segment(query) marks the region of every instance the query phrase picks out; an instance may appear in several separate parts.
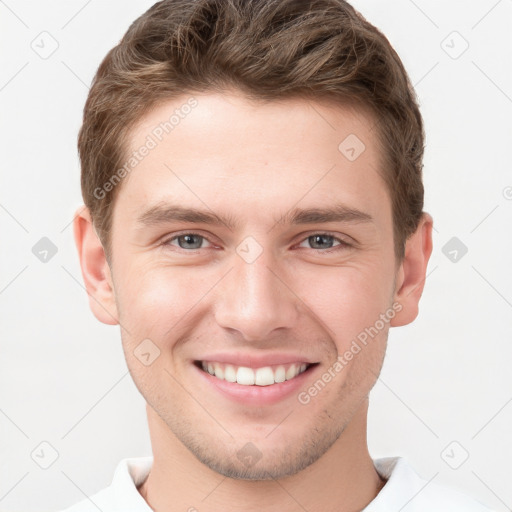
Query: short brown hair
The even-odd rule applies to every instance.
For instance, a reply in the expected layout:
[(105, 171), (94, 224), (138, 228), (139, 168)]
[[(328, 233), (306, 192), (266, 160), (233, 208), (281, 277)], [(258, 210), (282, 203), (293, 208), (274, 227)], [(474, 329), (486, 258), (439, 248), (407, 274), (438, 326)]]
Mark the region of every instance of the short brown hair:
[(363, 105), (373, 113), (382, 152), (382, 175), (388, 188), (392, 203), (395, 254), (398, 262), (403, 260), (406, 239), (416, 230), (422, 215), (423, 201), (422, 164), (424, 145), (424, 131), (415, 93), (401, 61), (385, 36), (344, 0), (163, 0), (154, 5), (131, 25), (119, 44), (110, 50), (98, 68), (84, 110), (83, 124), (79, 132), (78, 147), (81, 163), (81, 184), (84, 203), (88, 207), (109, 262), (112, 254), (110, 234), (114, 201), (121, 186), (102, 188), (125, 161), (130, 130), (156, 103), (196, 92), (222, 92), (234, 87), (246, 94), (248, 99), (267, 101), (296, 97), (313, 100), (326, 98), (339, 103)]

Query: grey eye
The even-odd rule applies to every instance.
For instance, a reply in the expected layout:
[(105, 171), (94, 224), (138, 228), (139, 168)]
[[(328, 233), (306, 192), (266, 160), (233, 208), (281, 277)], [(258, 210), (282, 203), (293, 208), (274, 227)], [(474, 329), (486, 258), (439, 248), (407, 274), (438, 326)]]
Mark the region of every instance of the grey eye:
[(204, 237), (196, 234), (186, 234), (175, 237), (172, 241), (177, 240), (180, 248), (185, 249), (197, 249), (201, 248), (202, 242), (203, 244)]
[(332, 235), (319, 234), (308, 237), (307, 239), (312, 248), (317, 249), (326, 249), (333, 247), (335, 239)]

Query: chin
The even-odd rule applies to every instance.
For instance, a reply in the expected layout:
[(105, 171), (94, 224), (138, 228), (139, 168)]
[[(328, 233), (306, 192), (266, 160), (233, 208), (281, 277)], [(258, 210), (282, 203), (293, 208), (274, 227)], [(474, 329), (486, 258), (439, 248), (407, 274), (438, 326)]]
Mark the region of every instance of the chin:
[[(256, 481), (275, 480), (295, 475), (320, 459), (339, 438), (343, 430), (342, 428), (331, 428), (324, 431), (320, 438), (318, 431), (310, 432), (304, 432), (303, 436), (298, 436), (284, 444), (275, 443), (266, 438), (259, 441), (240, 443), (237, 438), (231, 443), (223, 448), (221, 443), (210, 442), (206, 444), (198, 442), (188, 436), (180, 436), (181, 441), (198, 460), (213, 471), (226, 477), (239, 480)], [(236, 443), (237, 448), (233, 448)]]

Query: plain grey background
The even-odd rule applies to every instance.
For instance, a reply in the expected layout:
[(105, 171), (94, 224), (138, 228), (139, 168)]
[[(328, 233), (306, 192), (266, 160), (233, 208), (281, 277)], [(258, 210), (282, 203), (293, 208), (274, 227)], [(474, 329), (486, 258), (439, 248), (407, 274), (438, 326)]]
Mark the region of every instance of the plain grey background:
[[(404, 62), (419, 95), (427, 133), (424, 179), (426, 191), (425, 208), (434, 218), (434, 248), (418, 319), (409, 326), (391, 329), (384, 369), (370, 396), (369, 445), (373, 458), (404, 455), (423, 478), (461, 490), (499, 511), (511, 510), (512, 402), (512, 274), (511, 270), (512, 176), (510, 160), (512, 100), (512, 1), (358, 0), (352, 3), (389, 38)], [(72, 217), (81, 200), (76, 140), (89, 84), (103, 56), (121, 38), (131, 22), (154, 3), (141, 0), (68, 0), (42, 1), (0, 0), (2, 64), (0, 71), (1, 144), (0, 223), (2, 238), (0, 270), (1, 352), (0, 363), (0, 510), (32, 512), (61, 509), (109, 485), (119, 459), (151, 454), (143, 400), (129, 376), (122, 352), (119, 327), (100, 324), (90, 312), (73, 240)], [(42, 262), (36, 255), (43, 236), (49, 239), (57, 252)]]

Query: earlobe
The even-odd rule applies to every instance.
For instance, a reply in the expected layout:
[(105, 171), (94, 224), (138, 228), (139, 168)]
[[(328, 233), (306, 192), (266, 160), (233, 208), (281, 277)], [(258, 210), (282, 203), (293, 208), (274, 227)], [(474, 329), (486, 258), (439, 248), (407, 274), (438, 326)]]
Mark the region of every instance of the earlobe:
[(432, 252), (432, 235), (433, 219), (428, 213), (424, 212), (417, 229), (406, 242), (405, 255), (397, 274), (396, 285), (396, 291), (394, 297), (394, 301), (398, 302), (401, 306), (401, 310), (396, 314), (390, 324), (392, 326), (402, 326), (410, 323), (418, 316), (418, 306), (424, 287), (428, 262)]
[(100, 322), (111, 325), (115, 325), (119, 323), (112, 278), (104, 250), (94, 228), (89, 210), (81, 206), (76, 212), (73, 224), (75, 243), (77, 248), (84, 282), (89, 298), (89, 305), (94, 315)]

